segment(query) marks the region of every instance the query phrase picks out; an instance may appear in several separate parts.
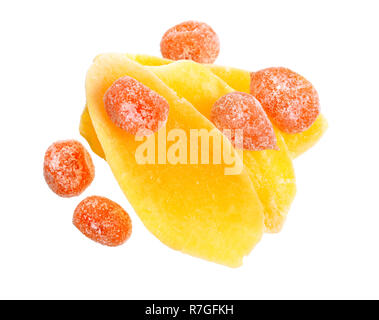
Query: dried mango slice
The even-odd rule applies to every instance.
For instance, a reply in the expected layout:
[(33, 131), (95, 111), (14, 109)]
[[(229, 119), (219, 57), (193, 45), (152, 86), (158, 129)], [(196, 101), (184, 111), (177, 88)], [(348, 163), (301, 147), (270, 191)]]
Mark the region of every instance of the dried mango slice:
[(235, 90), (241, 92), (250, 93), (250, 85), (251, 79), (250, 72), (236, 68), (220, 66), (216, 65), (204, 65), (208, 68), (216, 75), (219, 77)]
[[(291, 204), (294, 198), (296, 192), (295, 177), (291, 159), (289, 156), (287, 148), (280, 133), (276, 130), (277, 143), (279, 150), (272, 150), (254, 151), (244, 150), (243, 155), (245, 166), (250, 175), (265, 210), (265, 223), (267, 232), (278, 232), (282, 227)], [(215, 102), (221, 97), (235, 91), (223, 81), (202, 65), (189, 61), (180, 61), (168, 65), (156, 67), (145, 67), (153, 72), (166, 84), (171, 88), (176, 91), (179, 96), (183, 97), (191, 103), (206, 117), (210, 117), (212, 108)]]
[[(88, 71), (86, 79), (86, 94), (88, 107), (95, 131), (103, 149), (108, 163), (121, 188), (147, 228), (164, 243), (172, 248), (194, 256), (232, 267), (240, 266), (243, 259), (260, 239), (263, 231), (263, 212), (261, 204), (248, 175), (245, 171), (237, 175), (224, 175), (227, 164), (199, 164), (195, 165), (183, 164), (138, 164), (135, 155), (141, 142), (135, 141), (135, 137), (116, 127), (106, 114), (103, 101), (104, 94), (114, 81), (124, 76), (133, 77), (165, 98), (171, 106), (166, 126), (150, 137), (157, 138), (160, 133), (174, 129), (183, 129), (186, 133), (193, 128), (211, 130), (216, 128), (188, 102), (180, 98), (156, 76), (150, 71), (121, 54), (99, 55)], [(230, 147), (229, 141), (220, 133), (216, 132), (224, 143)], [(210, 153), (214, 152), (212, 143)], [(236, 161), (241, 162), (237, 156)]]
[(289, 134), (282, 132), (282, 135), (286, 143), (291, 156), (294, 159), (302, 154), (314, 146), (320, 139), (326, 131), (328, 127), (328, 123), (324, 115), (320, 114), (310, 128), (300, 133), (296, 134)]
[(81, 135), (86, 139), (92, 150), (92, 151), (100, 157), (104, 159), (105, 159), (105, 155), (102, 147), (99, 141), (92, 123), (91, 117), (90, 117), (87, 105), (86, 105), (82, 113), (80, 123), (79, 130)]
[(147, 55), (143, 54), (126, 54), (127, 57), (132, 60), (135, 61), (140, 64), (146, 66), (157, 66), (169, 64), (175, 61), (171, 60), (154, 56)]

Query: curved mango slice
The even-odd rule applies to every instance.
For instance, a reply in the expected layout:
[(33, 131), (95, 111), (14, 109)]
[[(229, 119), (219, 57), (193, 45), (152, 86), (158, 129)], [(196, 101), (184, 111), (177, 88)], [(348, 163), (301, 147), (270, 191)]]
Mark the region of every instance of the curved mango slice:
[(147, 55), (143, 54), (126, 54), (127, 57), (132, 60), (142, 65), (147, 66), (159, 66), (169, 64), (175, 61), (171, 60), (154, 56)]
[(243, 92), (250, 93), (250, 85), (251, 79), (250, 72), (236, 68), (228, 67), (213, 65), (204, 65), (208, 68), (216, 75), (228, 84), (232, 88), (237, 91)]
[[(133, 77), (161, 95), (167, 100), (170, 106), (169, 116), (166, 125), (151, 137), (159, 140), (159, 135), (174, 129), (180, 129), (188, 133), (191, 128), (211, 130), (216, 128), (186, 100), (180, 98), (155, 75), (150, 71), (120, 54), (105, 54), (97, 57), (87, 74), (86, 81), (86, 94), (89, 113), (97, 136), (114, 175), (127, 198), (145, 225), (157, 238), (170, 247), (188, 254), (232, 267), (240, 266), (243, 259), (261, 238), (263, 230), (263, 208), (249, 177), (245, 171), (237, 175), (225, 175), (226, 164), (139, 164), (136, 159), (136, 152), (141, 143), (135, 141), (135, 137), (116, 127), (107, 116), (103, 102), (104, 93), (116, 79), (126, 75)], [(229, 141), (216, 129), (216, 133), (223, 142), (230, 147)], [(210, 153), (217, 147), (211, 144)], [(237, 156), (236, 161), (241, 161)]]
[(104, 159), (105, 159), (105, 155), (102, 147), (99, 141), (92, 123), (89, 113), (87, 105), (83, 110), (82, 114), (79, 129), (81, 135), (86, 139), (92, 150), (92, 151), (100, 157)]
[(291, 156), (294, 159), (302, 154), (314, 146), (320, 139), (326, 131), (328, 127), (328, 123), (324, 115), (320, 114), (310, 128), (300, 133), (296, 134), (290, 134), (282, 132), (283, 137), (286, 143)]
[[(296, 193), (295, 175), (291, 160), (285, 143), (279, 131), (275, 129), (279, 151), (275, 150), (254, 151), (244, 150), (243, 155), (244, 164), (249, 174), (260, 199), (264, 207), (265, 215), (265, 224), (267, 232), (277, 232), (281, 230), (290, 207)], [(223, 81), (202, 65), (189, 61), (180, 61), (171, 64), (157, 67), (146, 67), (156, 74), (159, 78), (179, 95), (187, 100), (200, 112), (206, 117), (210, 117), (211, 110), (214, 104), (222, 95), (235, 91)]]

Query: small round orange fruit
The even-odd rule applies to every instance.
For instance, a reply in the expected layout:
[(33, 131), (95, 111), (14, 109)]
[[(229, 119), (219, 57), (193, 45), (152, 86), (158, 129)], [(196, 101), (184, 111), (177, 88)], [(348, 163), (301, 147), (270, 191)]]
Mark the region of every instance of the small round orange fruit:
[(251, 73), (251, 86), (250, 90), (251, 94), (257, 98), (273, 123), (281, 130), (287, 133), (298, 133), (306, 130), (313, 124), (320, 112), (320, 106), (319, 97), (317, 92), (311, 83), (302, 76), (286, 68), (280, 67), (273, 67)]
[(107, 91), (104, 96), (104, 103), (107, 114), (115, 125), (133, 135), (142, 136), (147, 136), (159, 130), (167, 121), (169, 110), (169, 105), (165, 98), (133, 78), (126, 76), (115, 81)]
[(167, 59), (178, 60), (184, 59), (187, 60), (192, 60), (199, 63), (205, 63), (209, 64), (215, 62), (220, 50), (220, 44), (218, 36), (212, 28), (206, 23), (194, 21), (187, 21), (174, 26), (169, 29), (163, 36), (160, 44), (162, 56)]
[(79, 203), (74, 212), (73, 223), (84, 235), (94, 241), (107, 246), (118, 246), (126, 242), (130, 237), (132, 230), (132, 223), (130, 217), (124, 209), (116, 203), (104, 197), (96, 196), (90, 196)]
[(61, 197), (71, 197), (80, 195), (91, 183), (93, 181), (95, 173), (94, 166), (90, 155), (88, 152), (80, 142), (73, 140), (66, 140), (53, 143), (46, 151), (44, 159), (44, 178), (51, 190)]
[[(232, 143), (237, 147), (240, 142), (235, 140), (242, 138), (243, 140), (243, 149), (259, 151), (269, 149), (277, 149), (276, 138), (273, 127), (262, 107), (258, 100), (249, 94), (241, 92), (233, 92), (223, 96), (217, 100), (212, 109), (210, 118), (217, 128), (221, 131), (230, 130), (230, 138)], [(236, 130), (240, 130), (242, 137), (236, 137)]]

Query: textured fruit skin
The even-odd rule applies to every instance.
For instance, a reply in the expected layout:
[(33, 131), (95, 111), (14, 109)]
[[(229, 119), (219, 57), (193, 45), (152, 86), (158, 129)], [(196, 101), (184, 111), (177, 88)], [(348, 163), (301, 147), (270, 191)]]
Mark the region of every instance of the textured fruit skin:
[(191, 21), (186, 21), (175, 26), (169, 29), (163, 36), (160, 44), (162, 56), (165, 58), (175, 60), (192, 60), (199, 63), (213, 63), (216, 59), (220, 50), (220, 45), (218, 36), (210, 26), (203, 22)]
[(280, 67), (273, 67), (251, 73), (251, 80), (250, 93), (257, 98), (273, 123), (282, 131), (293, 134), (302, 132), (309, 128), (315, 121), (320, 112), (320, 108), (319, 97), (317, 92), (311, 83), (302, 76), (286, 68)]
[(166, 123), (169, 111), (169, 104), (164, 98), (152, 90), (136, 80), (128, 76), (124, 76), (114, 82), (104, 95), (104, 104), (108, 115), (115, 124), (122, 129), (133, 135), (143, 136), (147, 136), (157, 131)]
[[(86, 82), (86, 94), (88, 109), (98, 138), (105, 153), (107, 162), (125, 195), (144, 224), (156, 237), (169, 247), (194, 256), (232, 267), (239, 267), (242, 263), (243, 259), (259, 241), (263, 233), (263, 212), (262, 205), (246, 172), (234, 175), (225, 175), (225, 169), (229, 167), (226, 163), (197, 165), (164, 163), (157, 165), (137, 163), (135, 156), (137, 148), (142, 144), (133, 137), (115, 126), (109, 118), (104, 108), (103, 98), (104, 94), (114, 81), (126, 75), (134, 78), (164, 97), (170, 105), (170, 112), (165, 128), (168, 133), (173, 129), (185, 130), (188, 137), (192, 128), (211, 130), (216, 128), (190, 104), (185, 99), (181, 98), (150, 71), (127, 58), (126, 54), (107, 54), (97, 57), (87, 73)], [(228, 140), (215, 130), (215, 134), (229, 147), (230, 144)], [(236, 154), (236, 164), (243, 169), (241, 161)], [(210, 154), (214, 153), (213, 144), (210, 144)], [(155, 133), (153, 138), (157, 138), (159, 134)]]
[(45, 181), (53, 192), (62, 197), (71, 197), (80, 195), (91, 183), (93, 181), (95, 173), (94, 166), (90, 155), (80, 142), (73, 140), (65, 140), (53, 143), (47, 150), (44, 159), (44, 167), (43, 169)]
[(94, 241), (104, 245), (113, 247), (118, 246), (126, 242), (132, 234), (132, 223), (130, 217), (124, 209), (116, 203), (104, 197), (96, 196), (90, 196), (81, 201), (74, 211), (73, 224), (87, 237)]
[(269, 149), (278, 149), (276, 142), (276, 137), (272, 125), (258, 100), (249, 94), (241, 92), (233, 92), (223, 96), (216, 101), (211, 111), (210, 119), (222, 133), (226, 129), (230, 130), (230, 137), (233, 145), (236, 145), (235, 129), (243, 130), (243, 148), (246, 150), (252, 150), (259, 151)]

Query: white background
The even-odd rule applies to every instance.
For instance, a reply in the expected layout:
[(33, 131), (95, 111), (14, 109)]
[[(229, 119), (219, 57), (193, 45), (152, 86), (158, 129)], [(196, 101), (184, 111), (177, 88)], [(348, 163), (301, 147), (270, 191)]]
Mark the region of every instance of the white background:
[[(378, 47), (378, 1), (135, 1), (1, 1), (0, 8), (1, 165), (0, 170), (1, 203), (0, 208), (0, 298), (123, 298), (127, 299), (214, 298), (379, 298), (379, 237), (378, 180), (379, 52)], [(52, 193), (45, 183), (42, 174), (43, 155), (47, 147), (55, 140), (74, 138), (88, 146), (78, 131), (79, 118), (85, 102), (84, 81), (86, 71), (97, 54), (105, 52), (124, 52), (160, 55), (159, 44), (162, 35), (170, 26), (189, 19), (205, 21), (215, 29), (221, 39), (221, 53), (216, 63), (254, 70), (271, 66), (286, 66), (304, 75), (315, 85), (321, 98), (322, 110), (329, 120), (330, 129), (317, 146), (295, 161), (298, 191), (283, 231), (276, 235), (265, 235), (240, 269), (231, 269), (184, 255), (166, 247), (146, 230), (127, 202), (105, 162), (93, 154), (97, 174), (94, 182), (79, 198), (63, 199)], [(71, 223), (73, 210), (81, 199), (92, 194), (104, 195), (119, 203), (129, 211), (133, 221), (133, 235), (125, 245), (117, 248), (104, 247), (85, 238)]]

